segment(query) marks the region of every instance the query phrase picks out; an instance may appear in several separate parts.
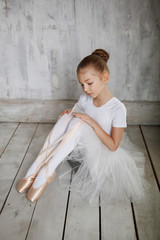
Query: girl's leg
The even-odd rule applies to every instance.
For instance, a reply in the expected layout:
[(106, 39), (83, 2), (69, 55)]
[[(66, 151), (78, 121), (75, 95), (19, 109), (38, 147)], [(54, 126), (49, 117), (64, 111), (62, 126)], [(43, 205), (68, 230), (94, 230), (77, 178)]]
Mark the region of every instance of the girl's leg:
[(54, 151), (59, 140), (63, 135), (67, 128), (67, 126), (70, 120), (74, 117), (70, 111), (70, 114), (65, 114), (59, 119), (58, 119), (53, 128), (50, 132), (41, 150), (36, 159), (30, 167), (27, 172), (25, 176), (21, 179), (16, 187), (17, 191), (20, 193), (24, 193), (33, 183), (38, 173), (41, 169), (45, 163), (46, 159), (48, 159), (48, 154), (50, 157), (50, 154)]
[(26, 178), (31, 175), (35, 173), (37, 171), (35, 170), (41, 169), (41, 168), (43, 165), (46, 158), (50, 153), (50, 152), (54, 150), (59, 143), (58, 142), (55, 146), (54, 144), (65, 132), (67, 128), (68, 124), (74, 116), (73, 117), (72, 113), (69, 114), (65, 113), (65, 114), (61, 116), (59, 120), (57, 121), (47, 137), (43, 146), (36, 159), (30, 167), (27, 172), (25, 176), (25, 178)]
[(46, 183), (47, 178), (51, 176), (55, 170), (58, 165), (62, 162), (69, 153), (71, 153), (77, 144), (81, 135), (81, 133), (84, 123), (85, 122), (76, 117), (74, 117), (68, 124), (66, 133), (67, 133), (73, 129), (77, 125), (78, 127), (70, 136), (66, 134), (66, 137), (63, 138), (62, 141), (57, 148), (59, 148), (54, 155), (42, 168), (38, 174), (32, 186), (32, 187), (37, 188), (38, 188), (44, 184), (45, 183)]

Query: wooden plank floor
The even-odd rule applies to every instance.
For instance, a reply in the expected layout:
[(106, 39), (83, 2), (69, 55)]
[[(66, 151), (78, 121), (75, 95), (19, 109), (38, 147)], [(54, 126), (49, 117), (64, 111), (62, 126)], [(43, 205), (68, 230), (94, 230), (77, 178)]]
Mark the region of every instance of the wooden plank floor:
[(125, 129), (132, 142), (140, 146), (146, 157), (146, 161), (145, 168), (146, 176), (152, 187), (143, 200), (139, 203), (115, 203), (107, 205), (102, 201), (100, 207), (97, 205), (101, 198), (97, 198), (95, 204), (91, 207), (76, 194), (70, 193), (70, 191), (60, 188), (58, 180), (59, 166), (57, 168), (57, 174), (55, 180), (48, 185), (44, 193), (35, 204), (27, 200), (26, 193), (21, 194), (16, 191), (16, 186), (18, 182), (25, 174), (29, 167), (35, 159), (52, 127), (53, 129), (53, 124), (33, 123), (9, 123), (5, 122), (0, 124), (0, 239), (5, 240), (12, 240), (16, 239), (27, 240), (48, 240), (52, 239), (57, 240), (147, 240), (159, 240), (160, 238), (160, 181), (160, 126), (129, 126)]

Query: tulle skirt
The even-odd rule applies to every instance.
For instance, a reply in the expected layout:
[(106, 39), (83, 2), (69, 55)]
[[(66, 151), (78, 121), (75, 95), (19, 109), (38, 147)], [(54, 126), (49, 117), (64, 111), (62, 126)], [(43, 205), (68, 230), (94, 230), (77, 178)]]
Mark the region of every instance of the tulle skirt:
[[(107, 203), (105, 204), (115, 201), (131, 201), (133, 202), (141, 200), (145, 196), (145, 192), (150, 188), (150, 184), (145, 178), (145, 155), (138, 146), (132, 143), (126, 133), (126, 132), (123, 133), (123, 137), (120, 146), (116, 151), (112, 151), (102, 143), (90, 125), (84, 122), (83, 129), (80, 133), (79, 142), (71, 153), (61, 162), (60, 167), (59, 182), (61, 187), (68, 188), (72, 192), (79, 193), (81, 197), (87, 200), (90, 205), (100, 196)], [(68, 163), (72, 162), (72, 168)], [(68, 169), (64, 166), (68, 164)]]

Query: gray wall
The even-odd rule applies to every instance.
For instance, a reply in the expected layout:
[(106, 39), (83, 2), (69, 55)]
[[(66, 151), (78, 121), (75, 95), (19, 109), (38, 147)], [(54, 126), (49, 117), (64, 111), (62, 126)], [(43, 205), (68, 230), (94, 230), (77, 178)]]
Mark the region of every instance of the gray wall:
[(97, 48), (103, 48), (110, 53), (109, 65), (110, 71), (110, 77), (109, 88), (112, 93), (121, 100), (140, 100), (155, 101), (160, 100), (160, 27), (160, 0), (154, 0), (70, 0), (0, 0), (0, 98), (9, 99), (77, 99), (82, 91), (77, 79), (76, 72), (76, 68), (81, 59), (88, 55)]

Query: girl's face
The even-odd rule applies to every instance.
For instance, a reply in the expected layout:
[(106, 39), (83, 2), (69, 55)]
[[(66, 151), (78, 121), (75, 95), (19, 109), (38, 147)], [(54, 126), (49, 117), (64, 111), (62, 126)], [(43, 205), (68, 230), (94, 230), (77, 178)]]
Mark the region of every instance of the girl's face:
[(103, 90), (106, 86), (106, 76), (104, 79), (102, 76), (103, 74), (99, 72), (98, 72), (92, 67), (85, 67), (85, 68), (80, 70), (77, 75), (79, 83), (80, 83), (84, 92), (93, 98), (97, 97)]

